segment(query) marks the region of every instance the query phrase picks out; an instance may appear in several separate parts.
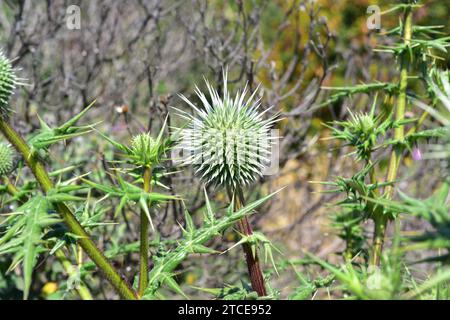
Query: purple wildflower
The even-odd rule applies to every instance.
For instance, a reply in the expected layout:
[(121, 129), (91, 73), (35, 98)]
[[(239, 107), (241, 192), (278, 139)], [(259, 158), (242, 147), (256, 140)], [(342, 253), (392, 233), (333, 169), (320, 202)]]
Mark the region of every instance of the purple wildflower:
[(418, 147), (414, 147), (412, 153), (412, 157), (415, 161), (419, 161), (422, 160), (422, 155), (420, 149)]

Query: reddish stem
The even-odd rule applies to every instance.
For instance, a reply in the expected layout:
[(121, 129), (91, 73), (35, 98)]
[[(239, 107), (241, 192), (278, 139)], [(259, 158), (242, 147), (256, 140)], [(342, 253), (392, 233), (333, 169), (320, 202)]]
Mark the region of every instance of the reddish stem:
[[(265, 282), (261, 269), (257, 252), (256, 248), (254, 256), (252, 250), (250, 243), (243, 243), (243, 248), (246, 260), (248, 271), (252, 286), (253, 290), (257, 292), (258, 296), (266, 296), (267, 294)], [(243, 217), (238, 223), (239, 231), (243, 234), (248, 236), (253, 234), (252, 228), (247, 217)], [(235, 191), (234, 208), (235, 210), (239, 210), (244, 204), (244, 200), (242, 192), (239, 189)]]

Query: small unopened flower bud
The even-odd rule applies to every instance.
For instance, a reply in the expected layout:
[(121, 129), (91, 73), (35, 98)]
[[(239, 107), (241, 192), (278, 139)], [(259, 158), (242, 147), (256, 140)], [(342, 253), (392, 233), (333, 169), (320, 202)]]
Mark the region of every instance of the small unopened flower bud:
[(13, 154), (11, 149), (8, 145), (1, 143), (0, 144), (0, 177), (4, 176), (11, 171), (13, 164)]
[(148, 133), (142, 133), (137, 135), (132, 138), (131, 146), (131, 150), (133, 155), (133, 159), (137, 165), (146, 166), (152, 166), (160, 162), (160, 144)]

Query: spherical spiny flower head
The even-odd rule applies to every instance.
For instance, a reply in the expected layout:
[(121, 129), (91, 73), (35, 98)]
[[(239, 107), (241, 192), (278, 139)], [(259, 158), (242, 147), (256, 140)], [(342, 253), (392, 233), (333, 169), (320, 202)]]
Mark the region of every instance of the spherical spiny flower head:
[(160, 162), (160, 144), (148, 133), (142, 133), (133, 137), (131, 143), (131, 151), (133, 160), (137, 165), (150, 167)]
[(0, 51), (0, 116), (5, 117), (9, 110), (8, 106), (9, 104), (9, 100), (14, 91), (15, 87), (19, 84), (19, 80), (16, 75), (13, 67), (10, 60), (6, 58), (6, 56)]
[(360, 113), (352, 114), (349, 109), (351, 117), (349, 131), (352, 135), (352, 145), (356, 146), (358, 150), (358, 155), (362, 158), (364, 158), (364, 155), (369, 155), (376, 142), (378, 131), (377, 133), (376, 126), (377, 120), (372, 114)]
[(0, 142), (0, 177), (4, 176), (11, 171), (13, 164), (13, 153), (10, 147), (7, 145)]
[(191, 121), (190, 125), (182, 131), (182, 146), (189, 152), (189, 156), (183, 162), (187, 164), (192, 164), (205, 183), (234, 189), (239, 186), (243, 186), (255, 180), (257, 176), (261, 175), (270, 158), (272, 145), (275, 138), (271, 137), (271, 127), (276, 120), (276, 115), (267, 119), (263, 118), (265, 112), (259, 112), (260, 99), (254, 99), (257, 91), (253, 92), (247, 100), (247, 86), (232, 99), (227, 87), (227, 75), (224, 71), (224, 84), (223, 97), (219, 97), (218, 92), (205, 80), (209, 93), (211, 102), (196, 86), (196, 92), (203, 105), (203, 109), (198, 108), (184, 96), (179, 96), (194, 109), (196, 114), (192, 116), (186, 113), (181, 114)]

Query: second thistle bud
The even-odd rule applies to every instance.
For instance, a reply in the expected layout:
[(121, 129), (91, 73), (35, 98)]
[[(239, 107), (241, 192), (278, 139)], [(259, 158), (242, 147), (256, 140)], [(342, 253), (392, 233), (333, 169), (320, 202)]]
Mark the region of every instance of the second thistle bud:
[(10, 172), (13, 166), (13, 154), (11, 148), (5, 144), (1, 143), (0, 144), (0, 177), (2, 177), (6, 175), (6, 174)]
[(148, 133), (142, 133), (137, 135), (132, 138), (131, 147), (131, 151), (133, 160), (137, 165), (149, 167), (159, 163), (160, 159), (160, 144)]

